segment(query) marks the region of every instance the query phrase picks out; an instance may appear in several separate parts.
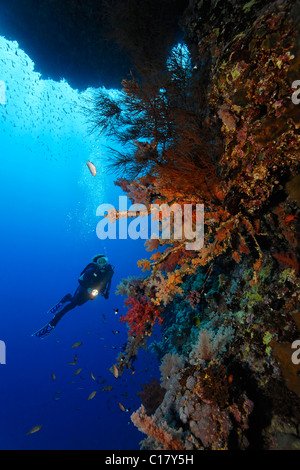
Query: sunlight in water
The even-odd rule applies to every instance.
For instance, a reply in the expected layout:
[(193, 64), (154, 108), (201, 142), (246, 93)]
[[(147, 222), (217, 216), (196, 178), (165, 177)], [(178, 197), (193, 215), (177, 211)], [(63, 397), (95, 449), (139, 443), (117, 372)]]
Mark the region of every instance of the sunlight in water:
[[(42, 78), (41, 74), (34, 70), (35, 65), (28, 55), (20, 49), (17, 41), (9, 41), (0, 36), (0, 132), (2, 144), (2, 156), (4, 165), (11, 165), (12, 159), (16, 168), (23, 165), (26, 158), (26, 168), (38, 169), (40, 174), (53, 175), (56, 184), (67, 184), (75, 194), (77, 190), (74, 185), (78, 185), (79, 192), (83, 191), (83, 199), (89, 202), (84, 204), (78, 200), (77, 208), (67, 215), (70, 222), (75, 218), (80, 221), (85, 233), (95, 230), (94, 216), (96, 208), (105, 198), (105, 191), (103, 157), (105, 150), (103, 143), (97, 136), (89, 135), (88, 128), (82, 109), (85, 97), (89, 94), (91, 90), (80, 92), (71, 88), (63, 78), (60, 82)], [(97, 177), (93, 179), (86, 165), (87, 160), (92, 161), (97, 168)]]

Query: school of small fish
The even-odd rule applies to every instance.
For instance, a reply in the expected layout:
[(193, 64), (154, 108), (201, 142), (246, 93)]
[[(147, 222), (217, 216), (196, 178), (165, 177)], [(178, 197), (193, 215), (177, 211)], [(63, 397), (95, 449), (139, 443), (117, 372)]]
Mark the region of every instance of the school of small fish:
[[(12, 67), (17, 70), (22, 69), (22, 75), (15, 74), (0, 77), (10, 83), (10, 94), (17, 96), (21, 87), (23, 93), (25, 89), (24, 101), (15, 102), (13, 111), (9, 102), (0, 117), (0, 123), (3, 128), (3, 132), (8, 138), (18, 136), (18, 129), (22, 129), (22, 132), (27, 131), (35, 137), (34, 143), (29, 144), (24, 141), (24, 149), (33, 154), (38, 153), (48, 161), (59, 161), (67, 159), (74, 149), (73, 143), (74, 135), (71, 131), (66, 135), (66, 124), (70, 124), (71, 110), (78, 105), (80, 98), (77, 92), (70, 89), (65, 90), (66, 86), (61, 91), (61, 85), (53, 82), (42, 80), (38, 72), (31, 72), (34, 65), (26, 54), (18, 48), (18, 44), (7, 41), (7, 46), (1, 46), (0, 66), (3, 74), (7, 67), (3, 67), (8, 59), (12, 61)], [(88, 372), (90, 376), (90, 382), (96, 388), (98, 383), (100, 391), (109, 393), (115, 388), (111, 385), (105, 385), (106, 379), (101, 380), (101, 376), (98, 376), (92, 372)], [(74, 373), (74, 383), (78, 385), (78, 380), (84, 379), (84, 366), (81, 368), (76, 354), (74, 359), (70, 358), (71, 362), (64, 361), (71, 368), (78, 364), (78, 368)], [(61, 375), (50, 370), (47, 375), (55, 387), (60, 383)], [(86, 164), (92, 176), (97, 177), (98, 170), (95, 164), (88, 160)], [(41, 423), (31, 428), (25, 435), (29, 436), (37, 433), (44, 427)], [(60, 400), (63, 395), (60, 391), (55, 391), (52, 399), (56, 402)], [(112, 372), (115, 378), (119, 378), (119, 372), (117, 366), (113, 365)], [(86, 132), (85, 126), (81, 128), (74, 126), (77, 134)], [(51, 129), (51, 140), (43, 139), (44, 134)], [(98, 391), (94, 390), (88, 396), (88, 400), (94, 399)], [(82, 347), (83, 341), (73, 343), (72, 348)], [(124, 406), (116, 402), (116, 406), (122, 411), (127, 410)], [(49, 115), (45, 102), (54, 108)], [(116, 316), (119, 312), (118, 308), (114, 308), (112, 314)], [(114, 330), (112, 334), (119, 335), (119, 330)], [(56, 340), (57, 345), (63, 341)], [(100, 341), (106, 341), (101, 336)], [(112, 349), (118, 349), (114, 345)]]
[[(105, 378), (100, 381), (99, 378), (102, 376), (95, 376), (93, 372), (90, 372), (89, 375), (91, 380), (92, 380), (98, 384), (102, 385), (106, 382)], [(112, 364), (109, 370), (113, 375), (116, 379), (119, 378), (119, 370), (117, 364)], [(84, 368), (80, 367), (73, 372), (73, 376), (78, 376), (82, 379), (85, 379), (85, 375), (83, 372), (83, 368), (87, 369), (84, 365)], [(37, 425), (30, 429), (26, 434), (27, 435), (35, 434), (42, 429), (42, 425)], [(110, 392), (114, 389), (114, 385), (104, 385), (98, 389), (103, 392)], [(122, 413), (130, 412), (130, 408), (126, 408), (119, 400), (117, 404)], [(75, 366), (78, 362), (78, 356), (76, 353), (72, 361), (67, 363), (67, 365)], [(97, 393), (97, 390), (94, 390), (88, 395), (87, 400), (90, 401), (94, 399)], [(77, 348), (83, 345), (83, 341), (79, 341), (72, 344), (71, 348)], [(55, 395), (52, 399), (56, 401), (60, 400), (61, 391), (56, 391)], [(56, 374), (52, 372), (50, 375), (53, 382), (57, 380)], [(111, 330), (112, 334), (116, 335), (121, 332), (118, 330)], [(128, 397), (126, 392), (121, 394), (127, 399)], [(76, 387), (80, 390), (84, 390), (86, 387)], [(112, 310), (116, 314), (120, 311), (117, 309)], [(112, 346), (113, 350), (118, 348), (116, 346)], [(109, 405), (110, 397), (107, 402), (107, 406)], [(100, 340), (105, 340), (105, 338), (101, 337)], [(76, 381), (72, 381), (71, 383), (76, 384)], [(103, 345), (104, 348), (108, 346)], [(75, 408), (79, 410), (81, 408)], [(58, 343), (60, 341), (55, 341)], [(133, 370), (132, 374), (135, 372)], [(105, 315), (102, 317), (105, 318)]]

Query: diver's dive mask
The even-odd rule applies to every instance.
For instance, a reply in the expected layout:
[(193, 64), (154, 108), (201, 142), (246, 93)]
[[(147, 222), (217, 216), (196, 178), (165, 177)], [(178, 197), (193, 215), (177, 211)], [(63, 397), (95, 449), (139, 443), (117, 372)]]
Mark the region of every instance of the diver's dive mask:
[(108, 262), (108, 258), (104, 256), (103, 257), (99, 257), (97, 260), (97, 263), (100, 268), (102, 268), (106, 266)]

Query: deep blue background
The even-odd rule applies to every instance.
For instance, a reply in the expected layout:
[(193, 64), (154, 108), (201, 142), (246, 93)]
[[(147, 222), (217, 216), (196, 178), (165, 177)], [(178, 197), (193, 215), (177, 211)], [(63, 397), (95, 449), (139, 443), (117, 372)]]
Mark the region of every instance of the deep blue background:
[[(1, 270), (0, 339), (6, 342), (7, 364), (0, 366), (0, 449), (138, 449), (140, 440), (145, 437), (130, 423), (130, 415), (141, 403), (136, 393), (153, 375), (158, 377), (158, 367), (154, 357), (141, 351), (136, 362), (136, 372), (125, 371), (121, 378), (115, 379), (110, 369), (127, 337), (126, 325), (119, 322), (120, 315), (124, 314), (123, 298), (114, 294), (117, 284), (125, 277), (140, 273), (136, 264), (138, 259), (145, 257), (144, 241), (99, 240), (96, 235), (97, 218), (96, 211), (99, 204), (110, 203), (118, 207), (118, 197), (122, 192), (113, 185), (113, 177), (107, 175), (103, 161), (107, 140), (90, 137), (79, 106), (83, 96), (63, 82), (58, 83), (42, 79), (27, 54), (20, 50), (17, 44), (0, 37), (0, 78), (6, 85), (6, 104), (0, 104), (0, 187), (1, 217), (0, 248)], [(78, 275), (96, 253), (105, 253), (116, 267), (109, 300), (99, 298), (68, 313), (50, 336), (42, 341), (30, 335), (50, 320), (46, 312), (66, 293), (76, 291)], [(89, 158), (98, 167), (98, 174), (94, 179), (85, 164)], [(42, 430), (27, 437), (27, 432), (36, 425), (42, 425)], [(120, 410), (118, 402), (131, 409), (127, 413)], [(112, 384), (114, 390), (107, 392), (99, 389)], [(77, 366), (67, 365), (78, 354)], [(82, 340), (82, 346), (72, 349), (72, 344)], [(89, 402), (88, 397), (93, 390), (98, 392)], [(91, 372), (99, 380), (98, 384), (90, 378)], [(80, 367), (83, 371), (74, 377), (74, 371)], [(119, 316), (114, 314), (113, 308), (120, 308)]]

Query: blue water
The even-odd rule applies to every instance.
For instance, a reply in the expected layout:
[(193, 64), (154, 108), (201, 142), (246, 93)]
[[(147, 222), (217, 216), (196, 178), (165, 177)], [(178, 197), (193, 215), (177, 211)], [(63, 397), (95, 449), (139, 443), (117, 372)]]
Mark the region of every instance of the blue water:
[[(0, 339), (6, 344), (6, 364), (0, 364), (0, 449), (138, 449), (140, 440), (145, 437), (130, 423), (130, 415), (140, 404), (140, 398), (136, 394), (152, 375), (157, 376), (157, 364), (152, 356), (141, 351), (135, 364), (136, 372), (125, 371), (121, 378), (115, 379), (110, 369), (127, 337), (126, 325), (119, 322), (120, 315), (124, 314), (123, 298), (115, 295), (116, 286), (122, 278), (140, 273), (137, 267), (137, 260), (146, 256), (142, 240), (98, 240), (96, 233), (97, 222), (96, 209), (101, 203), (110, 203), (118, 207), (119, 188), (113, 185), (113, 177), (106, 172), (104, 163), (105, 145), (112, 145), (107, 139), (89, 135), (85, 118), (80, 109), (83, 98), (89, 91), (79, 93), (64, 81), (56, 82), (41, 77), (26, 51), (20, 50), (19, 45), (0, 36), (0, 84), (5, 84), (5, 101), (0, 99), (0, 117), (1, 287)], [(42, 341), (30, 335), (50, 320), (47, 311), (66, 293), (75, 291), (78, 277), (93, 255), (103, 252), (116, 267), (109, 299), (99, 298), (69, 312), (61, 321), (53, 333)], [(97, 166), (98, 174), (94, 179), (86, 165), (88, 159)], [(42, 425), (41, 430), (31, 435), (25, 434), (36, 425)], [(78, 357), (77, 366), (69, 365), (76, 353)], [(107, 384), (115, 387), (110, 391), (101, 391)], [(130, 412), (122, 412), (119, 406), (120, 401)], [(93, 400), (87, 400), (92, 391), (98, 391)], [(83, 343), (80, 347), (72, 349), (72, 344), (79, 341)], [(82, 368), (81, 374), (74, 376), (76, 368)], [(119, 308), (120, 314), (114, 315), (113, 308)], [(98, 379), (97, 383), (91, 379), (91, 373)]]

